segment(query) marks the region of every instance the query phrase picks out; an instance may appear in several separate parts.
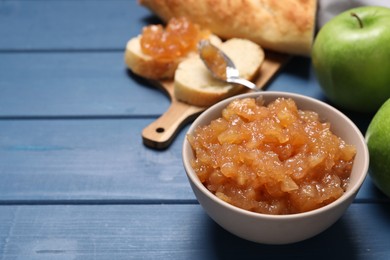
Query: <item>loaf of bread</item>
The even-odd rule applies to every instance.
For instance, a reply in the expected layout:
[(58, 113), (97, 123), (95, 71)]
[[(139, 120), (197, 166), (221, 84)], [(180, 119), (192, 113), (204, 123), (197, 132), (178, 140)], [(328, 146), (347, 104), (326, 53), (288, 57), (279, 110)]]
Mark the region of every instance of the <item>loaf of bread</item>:
[[(231, 84), (215, 79), (208, 70), (206, 66), (202, 61), (198, 55), (186, 59), (180, 63), (175, 73), (174, 82), (174, 93), (177, 100), (196, 106), (207, 107), (216, 103), (221, 100), (239, 93), (245, 90), (243, 86)], [(256, 77), (264, 60), (264, 52), (262, 48), (254, 42), (244, 39), (232, 38), (223, 43), (218, 47), (229, 56), (237, 68), (241, 77), (250, 80)]]
[[(176, 70), (179, 63), (183, 60), (191, 56), (196, 55), (196, 51), (190, 52), (187, 56), (178, 58), (173, 60), (162, 60), (156, 59), (142, 52), (140, 41), (141, 39), (141, 34), (128, 41), (126, 46), (125, 53), (125, 62), (128, 68), (134, 73), (145, 78), (157, 80), (162, 79), (173, 79)], [(216, 45), (221, 44), (221, 39), (214, 35), (210, 35), (209, 38), (212, 43)]]
[(140, 4), (148, 8), (163, 20), (166, 21), (173, 17), (186, 17), (191, 21), (205, 28), (209, 28), (212, 32), (223, 39), (236, 38), (246, 38), (258, 44), (264, 48), (284, 53), (308, 56), (310, 55), (314, 35), (315, 25), (315, 19), (317, 7), (317, 0), (224, 0), (153, 0), (138, 0)]

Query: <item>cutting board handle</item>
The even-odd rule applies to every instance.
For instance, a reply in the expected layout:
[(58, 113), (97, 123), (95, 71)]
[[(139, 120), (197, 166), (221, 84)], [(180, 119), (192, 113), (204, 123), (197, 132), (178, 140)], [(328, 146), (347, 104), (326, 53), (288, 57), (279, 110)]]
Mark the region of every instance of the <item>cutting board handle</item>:
[(172, 142), (182, 128), (188, 123), (196, 118), (206, 108), (189, 105), (185, 103), (178, 101), (172, 96), (172, 88), (171, 84), (162, 83), (169, 96), (171, 97), (171, 103), (167, 111), (159, 117), (159, 118), (143, 129), (142, 133), (143, 143), (147, 146), (152, 148), (161, 150), (167, 148)]

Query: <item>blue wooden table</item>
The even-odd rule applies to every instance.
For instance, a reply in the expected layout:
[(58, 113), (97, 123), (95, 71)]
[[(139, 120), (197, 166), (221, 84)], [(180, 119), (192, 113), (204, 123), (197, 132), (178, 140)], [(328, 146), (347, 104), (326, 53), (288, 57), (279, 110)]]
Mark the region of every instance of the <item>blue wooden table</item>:
[[(127, 40), (139, 33), (142, 27), (157, 20), (149, 11), (139, 6), (135, 0), (58, 0), (54, 1), (34, 0), (1, 0), (0, 5), (0, 259), (285, 259), (289, 257), (303, 259), (390, 259), (390, 200), (378, 191), (368, 177), (354, 203), (336, 224), (318, 236), (296, 244), (275, 246), (257, 244), (240, 239), (222, 229), (209, 218), (195, 199), (182, 166), (181, 147), (188, 125), (183, 129), (168, 149), (157, 151), (142, 145), (141, 130), (158, 118), (169, 106), (170, 100), (157, 89), (128, 71), (123, 60), (124, 48)], [(326, 101), (313, 74), (310, 59), (295, 57), (266, 88), (304, 94)], [(343, 111), (365, 132), (372, 115), (361, 115)]]

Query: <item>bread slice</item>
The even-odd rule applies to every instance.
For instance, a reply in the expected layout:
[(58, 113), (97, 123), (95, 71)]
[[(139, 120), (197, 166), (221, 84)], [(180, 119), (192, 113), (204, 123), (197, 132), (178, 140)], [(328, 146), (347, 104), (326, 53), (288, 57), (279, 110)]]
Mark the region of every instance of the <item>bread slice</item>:
[(235, 38), (245, 38), (251, 40), (264, 48), (285, 53), (309, 56), (314, 36), (317, 7), (317, 0), (248, 0), (185, 0), (139, 0), (140, 4), (148, 8), (163, 20), (166, 21), (173, 17), (186, 17), (191, 21), (205, 28), (209, 28), (211, 32), (224, 39)]
[[(150, 56), (142, 52), (140, 41), (141, 39), (141, 34), (128, 41), (126, 46), (125, 53), (125, 62), (128, 68), (134, 73), (140, 76), (145, 78), (157, 80), (162, 79), (173, 79), (176, 70), (179, 63), (183, 60), (191, 56), (196, 55), (196, 51), (190, 53), (185, 57), (183, 57), (173, 60), (166, 61), (162, 60), (157, 60)], [(212, 43), (219, 46), (222, 42), (220, 38), (214, 35), (210, 35), (209, 38)]]
[[(196, 106), (207, 107), (216, 103), (221, 100), (234, 95), (243, 91), (245, 87), (233, 84), (226, 83), (222, 81), (215, 79), (208, 70), (198, 55), (186, 59), (180, 63), (175, 73), (174, 82), (174, 93), (177, 100)], [(244, 39), (233, 38), (223, 43), (219, 46), (232, 60), (239, 71), (241, 77), (250, 80), (256, 77), (264, 60), (264, 51), (260, 46), (251, 41)]]

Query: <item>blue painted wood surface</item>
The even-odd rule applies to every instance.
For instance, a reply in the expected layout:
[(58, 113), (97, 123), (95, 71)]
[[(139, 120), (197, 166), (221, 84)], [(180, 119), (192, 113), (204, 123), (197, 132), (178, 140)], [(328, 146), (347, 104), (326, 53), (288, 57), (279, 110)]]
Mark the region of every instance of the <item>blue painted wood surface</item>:
[(153, 205), (62, 205), (4, 206), (0, 207), (0, 247), (3, 251), (2, 259), (171, 259), (313, 259), (366, 259), (387, 260), (389, 256), (388, 242), (390, 225), (388, 220), (390, 216), (390, 204), (353, 204), (339, 221), (329, 229), (314, 238), (296, 244), (274, 246), (264, 245), (249, 242), (232, 235), (221, 228), (206, 215), (199, 205)]
[(57, 51), (112, 51), (123, 50), (129, 36), (140, 34), (139, 25), (147, 25), (151, 20), (151, 14), (147, 9), (138, 7), (136, 0), (77, 0), (57, 0), (53, 1), (39, 0), (2, 0), (0, 4), (0, 29), (1, 33), (0, 42), (0, 51), (46, 51), (50, 52)]
[[(142, 145), (141, 131), (168, 108), (169, 100), (164, 94), (127, 70), (122, 59), (126, 41), (140, 32), (143, 26), (159, 20), (134, 0), (59, 0), (55, 1), (33, 0), (2, 0), (0, 4), (0, 259), (244, 259), (263, 258), (284, 259), (288, 256), (303, 259), (328, 259), (332, 257), (346, 259), (390, 259), (390, 220), (390, 200), (376, 189), (368, 177), (354, 203), (340, 221), (322, 234), (310, 240), (288, 246), (267, 246), (255, 244), (238, 238), (221, 229), (206, 215), (198, 204), (189, 186), (181, 161), (181, 147), (188, 126), (183, 129), (168, 150), (156, 151)], [(266, 89), (295, 92), (311, 96), (327, 102), (315, 78), (309, 59), (295, 57), (271, 83)], [(363, 115), (343, 111), (365, 132), (372, 115)]]

